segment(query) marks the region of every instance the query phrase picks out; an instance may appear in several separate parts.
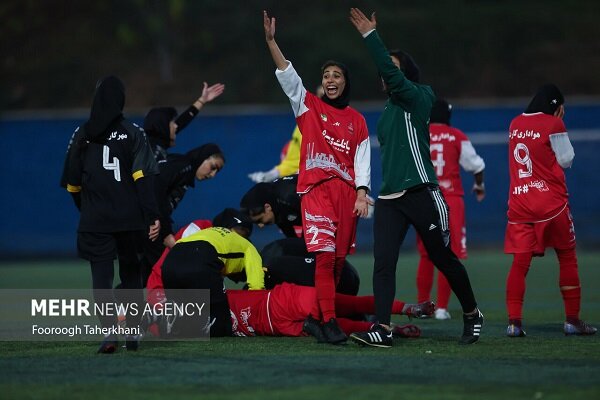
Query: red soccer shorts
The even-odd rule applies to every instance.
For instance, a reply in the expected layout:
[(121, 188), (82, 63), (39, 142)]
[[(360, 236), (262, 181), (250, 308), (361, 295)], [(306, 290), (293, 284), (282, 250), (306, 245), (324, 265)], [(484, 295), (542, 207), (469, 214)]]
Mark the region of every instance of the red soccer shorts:
[(301, 201), (303, 228), (306, 245), (309, 252), (323, 251), (334, 252), (338, 258), (354, 253), (357, 221), (358, 217), (353, 212), (357, 194), (355, 189), (340, 179), (333, 178), (319, 184), (302, 196)]
[(557, 249), (570, 249), (575, 247), (576, 243), (574, 226), (572, 217), (568, 204), (563, 211), (555, 217), (547, 221), (534, 223), (508, 223), (506, 230), (505, 238), (504, 251), (509, 254), (531, 252), (536, 256), (544, 256), (545, 248), (549, 247)]

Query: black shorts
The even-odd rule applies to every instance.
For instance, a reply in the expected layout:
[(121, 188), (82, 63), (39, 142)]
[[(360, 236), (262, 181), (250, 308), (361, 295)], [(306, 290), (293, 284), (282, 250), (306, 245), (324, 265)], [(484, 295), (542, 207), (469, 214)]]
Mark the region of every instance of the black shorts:
[(77, 239), (78, 256), (92, 262), (98, 262), (114, 260), (117, 256), (122, 257), (137, 258), (141, 251), (143, 240), (143, 231), (125, 231), (121, 232), (78, 232)]

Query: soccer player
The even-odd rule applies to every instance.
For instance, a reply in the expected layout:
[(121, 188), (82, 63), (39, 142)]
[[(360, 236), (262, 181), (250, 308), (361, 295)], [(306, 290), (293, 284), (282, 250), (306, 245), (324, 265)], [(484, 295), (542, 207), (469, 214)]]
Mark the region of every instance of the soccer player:
[[(125, 88), (120, 79), (114, 76), (109, 76), (99, 81), (95, 92), (89, 120), (75, 131), (69, 144), (61, 184), (71, 193), (80, 212), (77, 240), (78, 253), (80, 257), (90, 262), (95, 303), (114, 303), (112, 292), (114, 273), (114, 259), (118, 255), (121, 287), (129, 290), (120, 298), (128, 302), (141, 304), (143, 300), (141, 272), (139, 259), (145, 235), (149, 241), (157, 239), (160, 228), (159, 215), (154, 195), (153, 176), (159, 172), (150, 146), (142, 129), (126, 120), (122, 113), (125, 101)], [(113, 353), (117, 347), (117, 336), (112, 334), (105, 337), (99, 349), (98, 353)], [(99, 316), (103, 328), (116, 327), (117, 316)], [(126, 344), (127, 350), (137, 350), (139, 337), (127, 336)], [(134, 328), (140, 320), (131, 315), (126, 324)]]
[(145, 131), (149, 138), (155, 157), (158, 162), (165, 161), (168, 155), (167, 150), (175, 145), (176, 135), (184, 129), (195, 117), (205, 105), (221, 95), (224, 91), (226, 85), (219, 83), (210, 86), (204, 81), (202, 95), (182, 113), (178, 116), (176, 109), (172, 107), (156, 107), (151, 109), (145, 117), (143, 126)]
[[(431, 157), (441, 191), (448, 205), (449, 213), (450, 248), (459, 259), (467, 259), (466, 233), (464, 203), (464, 192), (460, 174), (460, 167), (474, 176), (472, 191), (476, 196), (477, 201), (482, 201), (485, 196), (485, 188), (483, 178), (485, 165), (484, 161), (476, 152), (467, 136), (460, 130), (450, 125), (452, 105), (441, 99), (437, 99), (433, 105), (431, 112), (429, 128)], [(434, 271), (434, 266), (429, 257), (422, 241), (417, 234), (417, 247), (420, 255), (420, 259), (417, 271), (417, 301), (422, 302), (430, 299), (430, 293), (433, 285)], [(440, 320), (451, 319), (448, 309), (448, 305), (451, 293), (451, 289), (446, 278), (440, 272), (437, 282), (437, 296), (435, 318)]]
[(361, 343), (376, 346), (392, 344), (390, 328), (391, 307), (395, 294), (395, 273), (400, 247), (411, 224), (421, 237), (433, 264), (444, 274), (462, 306), (464, 327), (462, 336), (459, 343), (470, 344), (478, 341), (484, 317), (478, 309), (466, 270), (450, 248), (448, 218), (448, 207), (440, 191), (430, 155), (428, 122), (435, 95), (430, 87), (419, 83), (419, 70), (413, 59), (406, 53), (399, 51), (388, 51), (376, 31), (376, 20), (374, 12), (368, 19), (359, 9), (351, 8), (350, 20), (361, 35), (377, 67), (389, 98), (377, 126), (377, 133), (381, 148), (383, 182), (375, 205), (374, 232), (374, 262), (373, 285), (378, 322), (369, 332), (359, 332), (352, 335), (353, 339)]
[(224, 166), (225, 158), (219, 146), (210, 142), (191, 150), (185, 154), (170, 154), (165, 162), (159, 163), (160, 174), (155, 181), (155, 195), (159, 206), (161, 227), (158, 241), (146, 241), (144, 250), (143, 271), (143, 280), (146, 282), (153, 266), (160, 257), (165, 246), (172, 247), (175, 242), (173, 236), (172, 221), (171, 216), (178, 204), (182, 201), (187, 190), (194, 187), (196, 179), (200, 181), (214, 178)]
[[(310, 335), (316, 337), (318, 342), (328, 342), (327, 338), (323, 333), (318, 322), (320, 318), (315, 288), (287, 283), (283, 283), (270, 290), (249, 291), (237, 290), (227, 290), (227, 298), (231, 312), (232, 324), (232, 335), (237, 336), (290, 336), (294, 337)], [(358, 314), (372, 314), (374, 310), (374, 296), (351, 296), (337, 293), (335, 297), (337, 317), (340, 328), (348, 334), (357, 330), (368, 330), (373, 323), (365, 321), (360, 321), (349, 318)], [(398, 300), (393, 301), (393, 313), (399, 315), (405, 315), (418, 318), (431, 315), (434, 309), (433, 302), (428, 302), (417, 304), (408, 304)], [(394, 336), (407, 337), (420, 337), (420, 329), (414, 325), (393, 326)]]
[(370, 148), (368, 131), (364, 117), (358, 112), (349, 106), (350, 85), (348, 68), (338, 61), (326, 61), (321, 70), (322, 84), (325, 94), (320, 98), (307, 91), (301, 79), (290, 62), (283, 55), (275, 39), (276, 20), (263, 11), (263, 24), (266, 42), (276, 68), (275, 73), (283, 90), (289, 98), (297, 123), (303, 136), (297, 190), (301, 195), (302, 220), (307, 250), (316, 253), (315, 288), (322, 319), (325, 323), (322, 328), (329, 343), (338, 344), (347, 341), (347, 336), (340, 329), (335, 318), (335, 288), (347, 255), (355, 250), (357, 217), (366, 217), (368, 212), (367, 192), (370, 188)]
[(571, 167), (574, 156), (574, 152), (562, 119), (564, 115), (564, 97), (556, 85), (548, 84), (539, 88), (524, 113), (518, 116), (511, 122), (509, 132), (509, 169), (510, 181), (506, 231), (504, 249), (506, 253), (513, 254), (513, 262), (507, 278), (506, 295), (509, 323), (507, 329), (507, 337), (524, 337), (526, 334), (522, 326), (522, 311), (525, 288), (525, 279), (534, 256), (544, 256), (545, 248), (550, 247), (555, 250), (559, 264), (559, 285), (563, 300), (566, 317), (563, 328), (565, 335), (593, 335), (598, 330), (579, 319), (581, 291), (575, 247), (576, 243), (573, 221), (569, 206), (565, 175), (563, 169)]
[(276, 224), (277, 226), (286, 237), (295, 238), (303, 235), (302, 234), (301, 201), (296, 189), (298, 181), (298, 175), (293, 175), (281, 178), (271, 182), (262, 182), (255, 185), (245, 193), (240, 202), (240, 207), (242, 211), (248, 214), (253, 221), (261, 228), (267, 225)]

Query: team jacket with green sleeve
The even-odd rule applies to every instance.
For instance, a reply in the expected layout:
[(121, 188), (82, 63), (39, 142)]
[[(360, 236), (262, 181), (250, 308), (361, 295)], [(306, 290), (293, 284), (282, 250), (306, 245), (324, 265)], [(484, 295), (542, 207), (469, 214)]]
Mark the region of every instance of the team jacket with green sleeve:
[(375, 30), (365, 37), (365, 42), (382, 78), (386, 84), (389, 98), (377, 125), (377, 135), (381, 151), (383, 178), (379, 196), (383, 196), (401, 192), (415, 186), (426, 183), (438, 184), (430, 154), (428, 122), (432, 105), (435, 99), (432, 89), (428, 86), (415, 83), (407, 79), (401, 70), (394, 65), (384, 44)]
[(186, 237), (179, 239), (176, 243), (182, 243), (196, 241), (203, 241), (207, 242), (214, 247), (224, 267), (221, 273), (225, 276), (242, 272), (246, 272), (247, 282), (250, 290), (264, 289), (264, 271), (262, 268), (262, 260), (258, 252), (252, 243), (236, 233), (228, 229), (220, 227), (210, 227), (212, 228), (203, 229)]

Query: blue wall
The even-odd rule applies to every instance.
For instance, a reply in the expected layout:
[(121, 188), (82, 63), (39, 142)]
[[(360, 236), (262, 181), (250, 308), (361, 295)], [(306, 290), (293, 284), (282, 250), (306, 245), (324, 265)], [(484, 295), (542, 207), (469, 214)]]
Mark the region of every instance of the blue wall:
[[(78, 214), (69, 195), (58, 185), (67, 144), (73, 130), (82, 119), (64, 118), (6, 118), (0, 119), (0, 137), (3, 147), (0, 175), (2, 186), (0, 204), (3, 214), (0, 224), (0, 257), (21, 256), (74, 255)], [(186, 196), (173, 216), (178, 226), (198, 217), (210, 219), (224, 207), (236, 207), (242, 194), (253, 185), (246, 175), (250, 172), (269, 169), (278, 162), (280, 150), (289, 138), (295, 123), (289, 113), (264, 113), (252, 115), (200, 115), (179, 136), (174, 152), (181, 152), (209, 141), (218, 143), (224, 151), (227, 159), (226, 166), (213, 181), (200, 182)], [(512, 118), (521, 110), (509, 107), (456, 109), (452, 123), (471, 135), (476, 148), (486, 162), (486, 177), (487, 199), (482, 203), (477, 203), (470, 195), (466, 197), (469, 246), (501, 246), (504, 232), (508, 181), (506, 148), (502, 138)], [(600, 244), (600, 213), (597, 206), (600, 202), (600, 187), (597, 183), (594, 160), (600, 149), (600, 105), (590, 106), (569, 106), (565, 122), (571, 133), (576, 156), (573, 168), (566, 171), (579, 244), (589, 246)], [(371, 220), (360, 220), (357, 248), (368, 252), (371, 248)], [(256, 230), (253, 240), (259, 248), (269, 241), (280, 236), (275, 227)], [(376, 196), (381, 179), (379, 151), (373, 148), (372, 170), (373, 191)], [(373, 136), (379, 112), (365, 112), (370, 131)], [(465, 175), (466, 187), (470, 187), (471, 177)]]

